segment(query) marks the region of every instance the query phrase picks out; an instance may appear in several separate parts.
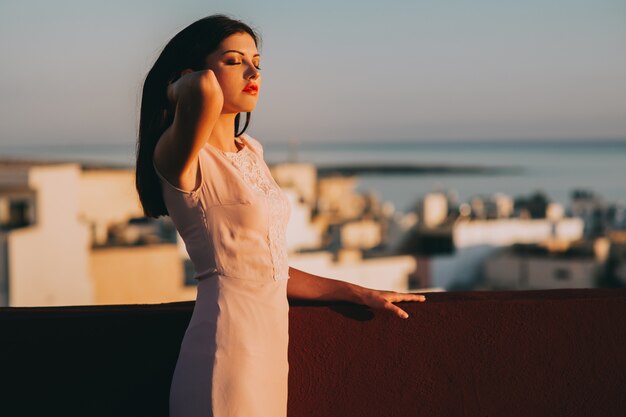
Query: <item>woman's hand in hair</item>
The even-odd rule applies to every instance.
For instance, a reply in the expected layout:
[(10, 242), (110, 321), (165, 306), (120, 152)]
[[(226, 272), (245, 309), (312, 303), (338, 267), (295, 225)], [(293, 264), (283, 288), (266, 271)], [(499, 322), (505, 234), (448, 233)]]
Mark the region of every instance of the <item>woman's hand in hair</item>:
[(213, 71), (209, 69), (198, 71), (193, 71), (189, 69), (183, 71), (181, 77), (168, 85), (167, 90), (167, 97), (171, 108), (175, 110), (182, 96), (187, 96), (194, 102), (207, 103), (211, 103), (212, 107), (221, 109), (224, 101), (222, 89)]
[[(167, 98), (170, 103), (165, 115), (172, 121), (162, 133), (154, 149), (153, 159), (156, 167), (172, 185), (189, 192), (197, 188), (197, 178), (198, 154), (205, 144), (221, 114), (223, 107), (223, 92), (212, 70), (195, 71), (185, 70), (178, 79), (167, 86)], [(171, 114), (166, 113), (171, 110)]]

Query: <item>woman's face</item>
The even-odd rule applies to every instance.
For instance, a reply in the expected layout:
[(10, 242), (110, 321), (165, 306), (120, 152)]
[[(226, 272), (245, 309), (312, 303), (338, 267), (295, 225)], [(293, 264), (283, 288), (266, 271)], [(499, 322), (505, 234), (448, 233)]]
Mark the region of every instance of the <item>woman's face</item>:
[[(261, 84), (260, 63), (260, 57), (253, 38), (247, 33), (238, 33), (225, 38), (217, 49), (207, 57), (207, 69), (213, 70), (220, 85), (224, 96), (224, 101), (222, 113), (229, 113), (250, 112), (255, 109)], [(251, 83), (255, 84), (257, 88), (256, 93), (243, 91), (245, 87)]]

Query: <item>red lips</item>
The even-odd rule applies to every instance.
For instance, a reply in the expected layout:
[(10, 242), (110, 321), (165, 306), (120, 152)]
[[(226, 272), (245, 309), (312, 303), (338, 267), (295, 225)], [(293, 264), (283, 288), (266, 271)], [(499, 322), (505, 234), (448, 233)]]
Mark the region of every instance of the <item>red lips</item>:
[(257, 93), (258, 91), (258, 85), (253, 83), (251, 83), (247, 85), (246, 86), (242, 91), (252, 93)]

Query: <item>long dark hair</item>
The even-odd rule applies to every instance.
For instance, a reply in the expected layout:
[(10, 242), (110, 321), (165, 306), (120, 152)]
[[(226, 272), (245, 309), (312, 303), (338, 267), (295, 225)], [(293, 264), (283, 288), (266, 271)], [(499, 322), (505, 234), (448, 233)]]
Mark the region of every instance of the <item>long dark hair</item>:
[[(152, 162), (155, 148), (161, 135), (173, 121), (172, 111), (168, 112), (167, 84), (179, 77), (182, 70), (188, 68), (197, 71), (205, 69), (205, 60), (208, 55), (217, 49), (222, 41), (229, 36), (238, 33), (248, 33), (254, 40), (258, 48), (260, 37), (253, 29), (244, 23), (222, 14), (216, 14), (201, 19), (189, 25), (173, 37), (164, 48), (147, 75), (143, 85), (138, 136), (136, 152), (136, 187), (145, 216), (156, 218), (169, 214), (164, 202), (159, 181)], [(238, 137), (246, 131), (250, 121), (251, 113), (247, 112), (246, 122), (241, 132), (237, 133), (241, 113), (236, 115), (234, 124), (235, 136)]]

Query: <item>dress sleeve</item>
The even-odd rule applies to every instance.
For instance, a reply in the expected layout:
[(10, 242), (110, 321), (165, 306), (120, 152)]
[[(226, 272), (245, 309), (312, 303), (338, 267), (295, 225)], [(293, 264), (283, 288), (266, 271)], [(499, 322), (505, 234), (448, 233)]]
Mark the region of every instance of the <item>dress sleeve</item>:
[(197, 172), (200, 177), (200, 181), (198, 185), (192, 190), (184, 190), (171, 184), (159, 171), (157, 168), (153, 158), (152, 163), (153, 161), (153, 167), (155, 172), (159, 178), (162, 184), (164, 184), (171, 189), (175, 190), (177, 192), (188, 195), (193, 196), (197, 195), (204, 181), (204, 177), (202, 168), (202, 164), (201, 164), (198, 156), (197, 165), (198, 163)]

